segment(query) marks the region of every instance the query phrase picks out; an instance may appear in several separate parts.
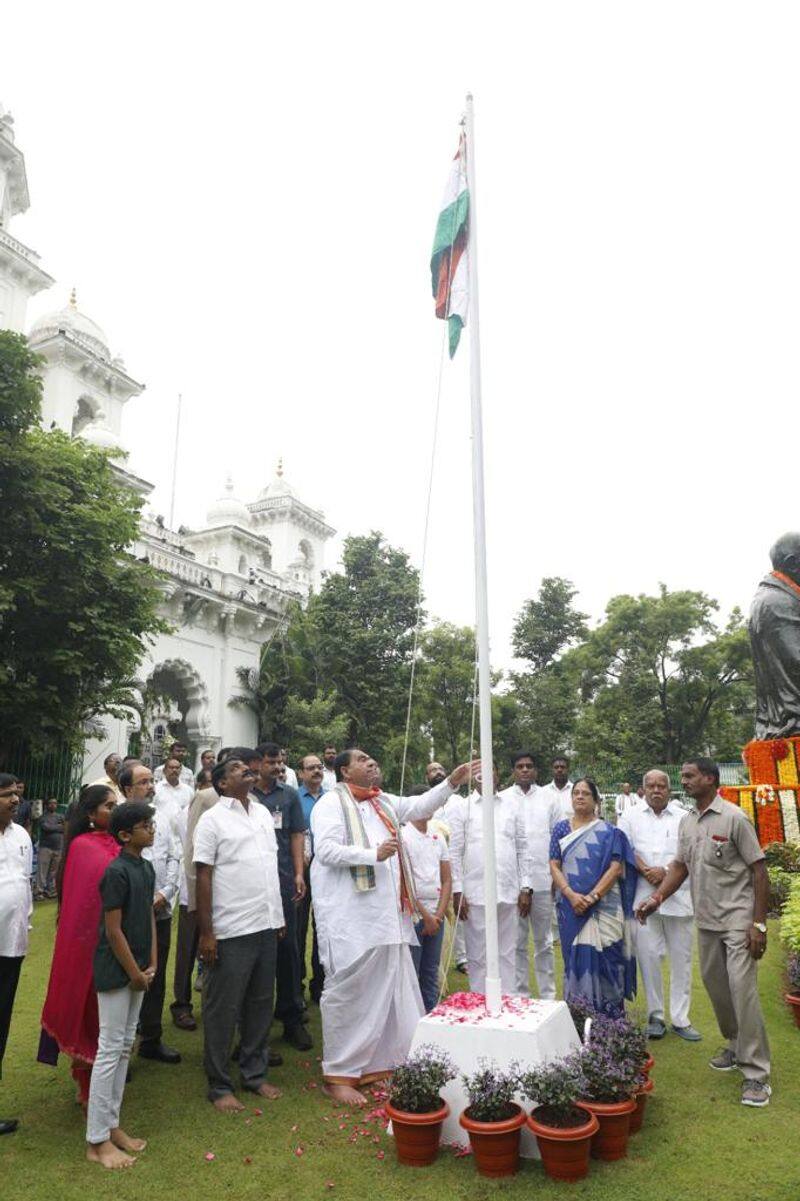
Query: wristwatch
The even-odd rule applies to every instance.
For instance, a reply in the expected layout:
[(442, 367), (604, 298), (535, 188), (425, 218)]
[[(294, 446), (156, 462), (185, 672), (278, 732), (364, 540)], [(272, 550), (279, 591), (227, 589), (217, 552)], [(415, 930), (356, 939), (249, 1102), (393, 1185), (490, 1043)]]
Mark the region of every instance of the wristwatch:
[(767, 934), (767, 926), (765, 923), (753, 921), (752, 926), (756, 929), (763, 934)]

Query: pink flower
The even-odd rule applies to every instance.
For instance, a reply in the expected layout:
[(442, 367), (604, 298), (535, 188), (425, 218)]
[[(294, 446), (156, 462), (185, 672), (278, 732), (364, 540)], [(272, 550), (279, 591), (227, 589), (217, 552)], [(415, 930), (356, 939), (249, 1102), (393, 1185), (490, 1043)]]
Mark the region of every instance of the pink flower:
[(259, 1117), (263, 1115), (263, 1110), (260, 1108), (256, 1108), (254, 1111), (254, 1116)]
[(204, 1157), (206, 1161), (210, 1162), (215, 1160), (215, 1154), (212, 1152), (207, 1152)]
[(377, 1159), (380, 1160), (384, 1160), (385, 1156), (385, 1151), (381, 1150), (379, 1150), (376, 1154)]
[(294, 1153), (296, 1157), (302, 1157), (304, 1153), (304, 1149), (301, 1145), (296, 1147)]

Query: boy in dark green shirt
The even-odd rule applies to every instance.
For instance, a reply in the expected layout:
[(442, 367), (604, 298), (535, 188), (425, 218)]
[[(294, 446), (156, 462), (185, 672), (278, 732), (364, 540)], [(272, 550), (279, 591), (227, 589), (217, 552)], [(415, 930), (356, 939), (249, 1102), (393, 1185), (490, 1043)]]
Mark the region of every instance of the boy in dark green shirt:
[(143, 849), (152, 845), (154, 836), (153, 807), (133, 800), (115, 808), (109, 829), (121, 844), (121, 854), (108, 865), (99, 886), (104, 908), (94, 963), (94, 980), (98, 998), (99, 1024), (98, 1049), (91, 1076), (87, 1117), (87, 1158), (109, 1169), (129, 1167), (136, 1161), (130, 1153), (144, 1150), (145, 1142), (127, 1135), (118, 1124), (128, 1065), (143, 997), (155, 974), (156, 943), (153, 906), (155, 878), (152, 864), (140, 856)]

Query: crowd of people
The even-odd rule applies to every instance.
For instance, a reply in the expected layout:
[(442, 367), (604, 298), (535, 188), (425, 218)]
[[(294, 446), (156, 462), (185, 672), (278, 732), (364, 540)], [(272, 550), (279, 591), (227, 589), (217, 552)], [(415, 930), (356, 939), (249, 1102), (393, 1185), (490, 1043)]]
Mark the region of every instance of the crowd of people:
[[(124, 1088), (137, 1035), (139, 1057), (168, 1066), (180, 1065), (182, 1055), (163, 1039), (173, 934), (170, 1019), (182, 1031), (197, 1031), (193, 976), (197, 963), (202, 989), (203, 1058), (209, 1102), (222, 1113), (243, 1109), (235, 1086), (271, 1101), (281, 1094), (271, 1078), (283, 1057), (269, 1039), (273, 1022), (280, 1023), (284, 1042), (305, 1053), (312, 1048), (308, 1003), (321, 1006), (323, 1091), (335, 1102), (363, 1106), (366, 1086), (386, 1077), (407, 1052), (418, 1019), (440, 999), (447, 966), (442, 964), (445, 924), (451, 923), (450, 956), (475, 993), (486, 991), (483, 822), (494, 821), (499, 967), (503, 994), (531, 995), (531, 970), (540, 999), (556, 1000), (555, 937), (560, 941), (564, 998), (596, 1012), (619, 1016), (640, 985), (646, 1000), (648, 1037), (702, 1038), (690, 1021), (692, 948), (696, 926), (701, 976), (727, 1044), (710, 1059), (712, 1069), (742, 1071), (742, 1103), (759, 1108), (770, 1102), (769, 1048), (758, 996), (756, 967), (766, 948), (767, 877), (762, 849), (744, 813), (720, 797), (715, 763), (700, 757), (683, 764), (681, 779), (690, 810), (671, 799), (670, 779), (660, 770), (647, 771), (637, 794), (624, 788), (608, 821), (593, 779), (570, 779), (567, 758), (555, 759), (549, 784), (538, 785), (536, 759), (524, 750), (512, 757), (510, 783), (501, 790), (495, 773), (491, 816), (482, 797), (479, 760), (447, 770), (430, 762), (424, 783), (406, 798), (384, 793), (380, 765), (360, 747), (305, 754), (291, 770), (286, 749), (269, 743), (201, 752), (197, 775), (186, 764), (187, 747), (176, 742), (155, 772), (136, 758), (107, 757), (103, 777), (85, 786), (63, 819), (49, 803), (40, 820), (35, 895), (58, 898), (58, 919), (37, 1057), (46, 1064), (68, 1056), (78, 1099), (87, 1112), (87, 1157), (108, 1168), (128, 1167), (145, 1146), (119, 1125)], [(4, 1052), (33, 909), (30, 815), (20, 812), (20, 781), (0, 773), (0, 1065)], [(668, 1027), (661, 968), (666, 958), (670, 969)], [(17, 1122), (5, 1119), (0, 1133), (12, 1133)]]

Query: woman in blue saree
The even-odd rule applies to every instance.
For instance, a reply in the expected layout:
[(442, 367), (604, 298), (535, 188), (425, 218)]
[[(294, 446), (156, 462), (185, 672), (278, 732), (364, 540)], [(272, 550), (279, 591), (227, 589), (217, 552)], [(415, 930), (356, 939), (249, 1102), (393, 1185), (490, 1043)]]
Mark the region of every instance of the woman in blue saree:
[(624, 999), (632, 999), (636, 990), (636, 971), (632, 932), (633, 902), (637, 879), (637, 871), (633, 852), (624, 833), (597, 816), (601, 799), (594, 781), (584, 778), (576, 781), (572, 789), (573, 818), (558, 823), (553, 829), (550, 850), (550, 868), (558, 895), (557, 911), (564, 968), (564, 998), (583, 997), (600, 1013), (615, 1017), (624, 1013)]

